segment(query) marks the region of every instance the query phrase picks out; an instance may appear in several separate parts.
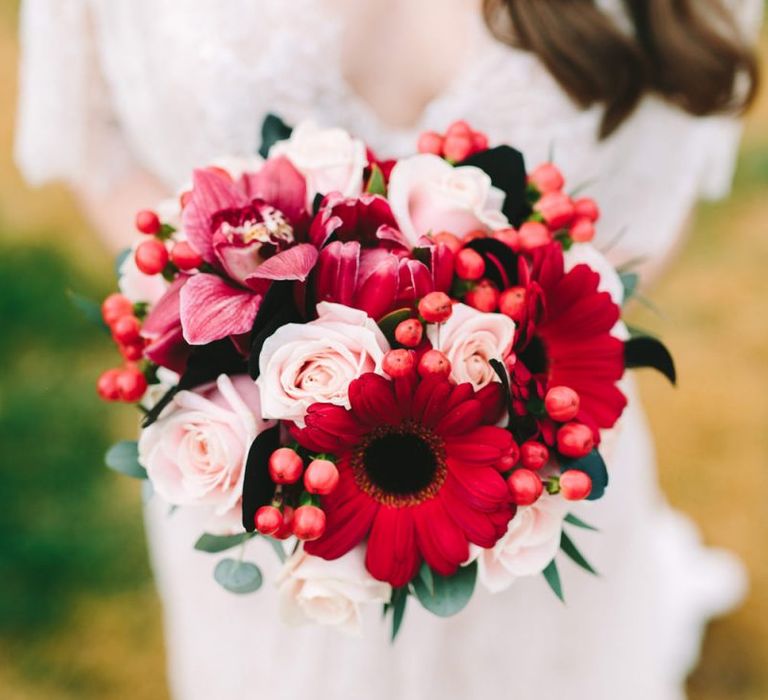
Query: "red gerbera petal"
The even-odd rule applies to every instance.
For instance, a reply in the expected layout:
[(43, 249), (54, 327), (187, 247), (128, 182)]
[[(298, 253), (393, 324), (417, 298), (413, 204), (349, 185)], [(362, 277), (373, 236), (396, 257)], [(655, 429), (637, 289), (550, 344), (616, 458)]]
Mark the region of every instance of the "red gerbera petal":
[(369, 571), (375, 578), (388, 581), (394, 586), (405, 586), (415, 575), (421, 562), (419, 550), (415, 545), (415, 532), (413, 515), (410, 508), (385, 507), (381, 506), (376, 514), (367, 544), (366, 565)]
[(414, 510), (414, 519), (419, 547), (424, 558), (433, 570), (442, 575), (447, 576), (453, 574), (461, 563), (465, 562), (469, 556), (469, 549), (467, 540), (463, 531), (447, 513), (440, 498), (436, 498), (423, 504), (418, 508)]

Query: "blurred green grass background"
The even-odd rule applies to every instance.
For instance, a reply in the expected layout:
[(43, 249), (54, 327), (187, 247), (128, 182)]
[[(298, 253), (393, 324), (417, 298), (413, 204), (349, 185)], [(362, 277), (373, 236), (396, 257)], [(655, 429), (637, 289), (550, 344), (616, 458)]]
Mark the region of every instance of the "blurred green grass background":
[[(0, 239), (0, 446), (0, 697), (4, 700), (94, 700), (131, 698), (166, 699), (160, 611), (151, 582), (143, 541), (139, 487), (102, 469), (102, 454), (111, 440), (133, 430), (136, 422), (129, 409), (105, 409), (92, 391), (95, 374), (115, 361), (109, 342), (74, 310), (63, 292), (68, 288), (96, 298), (111, 290), (111, 256), (83, 220), (64, 188), (26, 189), (10, 161), (16, 76), (16, 0), (0, 0)], [(649, 294), (667, 316), (659, 318), (639, 306), (632, 311), (636, 323), (660, 332), (679, 360), (680, 386), (675, 392), (654, 376), (640, 377), (657, 440), (662, 481), (671, 503), (697, 520), (708, 543), (733, 549), (750, 569), (751, 591), (742, 609), (710, 626), (701, 662), (688, 681), (691, 700), (768, 700), (768, 508), (768, 279), (768, 102), (764, 94), (748, 123), (733, 197), (727, 202), (700, 206), (695, 216), (690, 241), (668, 275)]]

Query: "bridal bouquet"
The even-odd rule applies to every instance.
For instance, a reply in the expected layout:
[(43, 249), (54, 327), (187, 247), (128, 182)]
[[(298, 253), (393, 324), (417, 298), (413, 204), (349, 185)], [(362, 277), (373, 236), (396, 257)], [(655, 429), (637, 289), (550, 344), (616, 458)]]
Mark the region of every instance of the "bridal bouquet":
[[(137, 403), (144, 414), (139, 442), (120, 442), (107, 453), (108, 466), (150, 482), (153, 490), (173, 507), (198, 508), (207, 523), (195, 547), (220, 553), (256, 536), (268, 538), (285, 564), (277, 582), (287, 618), (340, 624), (355, 630), (363, 603), (383, 603), (397, 634), (409, 596), (442, 617), (464, 608), (477, 582), (495, 593), (521, 577), (542, 574), (559, 597), (563, 596), (556, 560), (559, 550), (588, 571), (592, 569), (563, 526), (591, 527), (568, 511), (570, 502), (602, 498), (609, 476), (599, 450), (602, 432), (615, 425), (627, 403), (619, 384), (627, 367), (654, 366), (674, 381), (674, 366), (663, 344), (650, 337), (632, 337), (620, 319), (620, 306), (637, 281), (631, 273), (618, 274), (590, 243), (599, 211), (594, 200), (568, 196), (559, 169), (546, 163), (527, 174), (521, 154), (509, 146), (488, 147), (487, 137), (459, 121), (442, 134), (423, 133), (414, 156), (386, 162), (344, 131), (303, 123), (293, 131), (273, 116), (264, 124), (261, 156), (199, 168), (179, 198), (136, 216), (137, 242), (119, 261), (119, 289), (101, 304), (102, 317), (125, 361), (100, 375), (97, 388), (103, 399)], [(240, 555), (220, 559), (213, 575), (228, 590), (243, 594), (261, 586), (260, 568)]]

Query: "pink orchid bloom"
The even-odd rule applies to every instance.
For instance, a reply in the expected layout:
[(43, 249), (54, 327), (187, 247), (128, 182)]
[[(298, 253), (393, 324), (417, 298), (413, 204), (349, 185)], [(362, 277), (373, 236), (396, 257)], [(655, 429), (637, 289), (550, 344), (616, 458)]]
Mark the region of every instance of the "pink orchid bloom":
[(144, 350), (145, 357), (159, 365), (180, 373), (184, 371), (189, 353), (189, 345), (184, 341), (180, 315), (180, 291), (191, 277), (183, 273), (177, 277), (165, 293), (152, 308), (143, 323), (141, 334), (148, 342)]

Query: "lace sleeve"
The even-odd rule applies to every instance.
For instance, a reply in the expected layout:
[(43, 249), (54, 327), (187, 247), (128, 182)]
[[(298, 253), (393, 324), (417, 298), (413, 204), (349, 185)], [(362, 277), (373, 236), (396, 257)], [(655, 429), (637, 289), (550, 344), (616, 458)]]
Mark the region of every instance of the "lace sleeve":
[(100, 67), (88, 0), (22, 0), (19, 35), (21, 51), (15, 154), (16, 163), (29, 183), (37, 185), (56, 179), (99, 190), (105, 190), (125, 173), (131, 164), (130, 154), (112, 109), (109, 92)]

